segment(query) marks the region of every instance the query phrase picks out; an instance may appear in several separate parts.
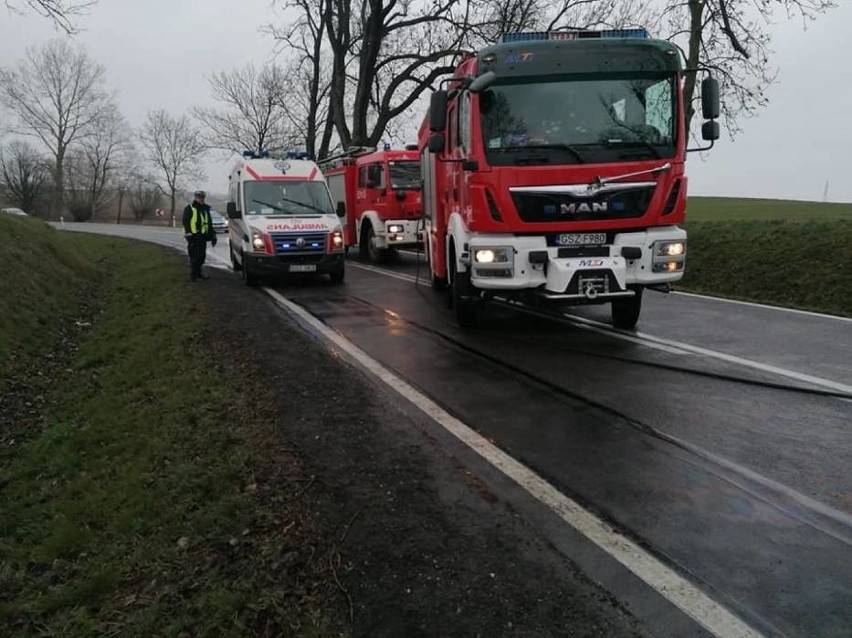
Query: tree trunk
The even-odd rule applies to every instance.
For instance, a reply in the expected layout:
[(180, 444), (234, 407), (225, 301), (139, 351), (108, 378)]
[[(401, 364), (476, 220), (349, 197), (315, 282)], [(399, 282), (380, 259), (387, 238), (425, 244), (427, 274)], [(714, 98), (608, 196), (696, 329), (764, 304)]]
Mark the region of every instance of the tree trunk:
[(687, 69), (691, 71), (685, 74), (683, 91), (686, 114), (686, 134), (689, 135), (691, 122), (695, 112), (694, 105), (694, 98), (698, 72), (696, 70), (700, 63), (700, 54), (702, 35), (702, 23), (704, 10), (706, 6), (706, 0), (689, 0), (690, 22), (690, 29), (689, 48), (687, 56)]
[(119, 199), (118, 206), (117, 219), (116, 223), (119, 224), (121, 223), (122, 203), (123, 203), (124, 191), (123, 189), (119, 189)]
[(175, 227), (176, 199), (176, 189), (172, 188), (170, 191), (170, 199), (171, 221), (171, 227)]

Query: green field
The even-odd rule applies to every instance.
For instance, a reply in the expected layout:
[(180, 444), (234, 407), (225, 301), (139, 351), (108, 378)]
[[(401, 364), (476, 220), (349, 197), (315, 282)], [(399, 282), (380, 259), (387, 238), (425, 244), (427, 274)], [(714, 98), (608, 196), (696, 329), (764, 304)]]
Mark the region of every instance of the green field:
[(722, 297), (847, 316), (852, 316), (852, 204), (824, 203), (760, 199), (694, 197), (689, 199), (687, 216), (688, 248), (686, 274), (675, 289)]
[[(301, 588), (285, 587), (271, 564), (316, 542), (316, 523), (304, 485), (287, 479), (307, 472), (281, 442), (273, 399), (247, 374), (228, 376), (213, 354), (206, 307), (187, 280), (184, 259), (158, 247), (125, 240), (56, 231), (37, 219), (0, 218), (4, 249), (0, 253), (0, 555), (0, 635), (7, 636), (340, 635), (333, 602), (337, 594), (323, 546), (314, 561), (292, 563), (289, 578)], [(286, 529), (281, 517), (300, 522)]]
[(785, 200), (710, 197), (689, 197), (687, 209), (687, 221), (817, 221), (852, 220), (852, 203), (823, 203)]

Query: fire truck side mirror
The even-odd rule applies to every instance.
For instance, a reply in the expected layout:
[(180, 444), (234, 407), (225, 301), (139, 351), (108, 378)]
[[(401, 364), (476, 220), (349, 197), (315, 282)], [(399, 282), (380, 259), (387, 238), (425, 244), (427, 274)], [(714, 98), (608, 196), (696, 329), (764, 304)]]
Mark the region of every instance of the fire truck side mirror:
[(346, 209), (345, 202), (341, 201), (337, 202), (336, 212), (337, 216), (341, 218), (345, 217), (346, 213)]
[(714, 141), (719, 139), (720, 135), (720, 128), (719, 123), (713, 120), (710, 120), (703, 123), (701, 131), (702, 133), (702, 139), (708, 141)]
[(237, 219), (241, 218), (241, 212), (237, 211), (235, 202), (226, 202), (226, 213), (229, 219)]
[(431, 130), (436, 132), (445, 130), (446, 126), (448, 97), (447, 91), (442, 90), (438, 90), (433, 92), (430, 98), (429, 121)]
[(431, 153), (436, 154), (442, 153), (444, 150), (444, 137), (442, 133), (437, 133), (430, 136), (428, 140), (428, 148)]
[(714, 120), (720, 116), (720, 92), (719, 83), (717, 79), (713, 77), (707, 77), (702, 81), (701, 88), (702, 116), (706, 120)]

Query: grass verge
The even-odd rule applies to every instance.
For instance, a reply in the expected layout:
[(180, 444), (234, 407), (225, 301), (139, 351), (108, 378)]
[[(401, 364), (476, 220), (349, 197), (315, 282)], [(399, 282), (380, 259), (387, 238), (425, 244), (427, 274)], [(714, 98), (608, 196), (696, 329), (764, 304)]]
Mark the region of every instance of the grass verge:
[[(186, 278), (184, 264), (177, 256), (164, 259), (160, 249), (121, 240), (37, 230), (45, 234), (29, 247), (35, 256), (9, 260), (4, 291), (23, 301), (36, 291), (58, 290), (54, 313), (35, 303), (24, 302), (14, 321), (0, 325), (12, 356), (40, 357), (56, 344), (48, 339), (73, 312), (75, 295), (98, 279), (98, 311), (87, 334), (66, 353), (66, 363), (52, 374), (43, 427), (23, 441), (0, 450), (0, 623), (8, 636), (49, 635), (78, 636), (228, 635), (339, 636), (339, 599), (316, 536), (307, 490), (307, 471), (279, 439), (273, 399), (247, 377), (228, 378), (211, 353), (205, 305)], [(44, 281), (44, 277), (61, 279), (62, 285)], [(26, 326), (43, 328), (37, 336)]]
[(689, 221), (686, 225), (689, 238), (686, 275), (677, 288), (686, 291), (841, 315), (852, 317), (852, 220), (839, 219), (834, 221), (806, 221), (798, 222), (772, 221), (702, 222)]
[(826, 203), (803, 201), (748, 198), (704, 197), (692, 196), (688, 202), (687, 220), (694, 221), (816, 221), (823, 222), (841, 220), (852, 221), (852, 203)]

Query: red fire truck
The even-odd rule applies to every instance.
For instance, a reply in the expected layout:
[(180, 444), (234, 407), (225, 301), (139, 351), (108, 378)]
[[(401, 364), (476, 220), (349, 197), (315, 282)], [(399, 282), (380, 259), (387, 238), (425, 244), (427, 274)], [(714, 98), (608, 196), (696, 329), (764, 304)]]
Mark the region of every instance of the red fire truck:
[(339, 215), (344, 218), (345, 244), (347, 248), (357, 246), (362, 259), (383, 263), (400, 248), (414, 248), (418, 246), (421, 215), (421, 179), (418, 146), (412, 145), (403, 150), (392, 150), (387, 146), (382, 150), (358, 147), (320, 161), (319, 165), (325, 176)]
[[(486, 301), (553, 309), (580, 303), (611, 303), (613, 325), (630, 329), (638, 322), (644, 288), (665, 289), (683, 276), (686, 252), (686, 233), (679, 225), (685, 216), (687, 181), (684, 171), (687, 141), (682, 85), (684, 72), (678, 47), (637, 30), (535, 32), (511, 34), (462, 61), (444, 90), (434, 91), (418, 138), (421, 155), (426, 246), (434, 289), (449, 288), (449, 301), (461, 326), (473, 326)], [(719, 87), (714, 77), (702, 81), (702, 137), (712, 144), (719, 136)]]

